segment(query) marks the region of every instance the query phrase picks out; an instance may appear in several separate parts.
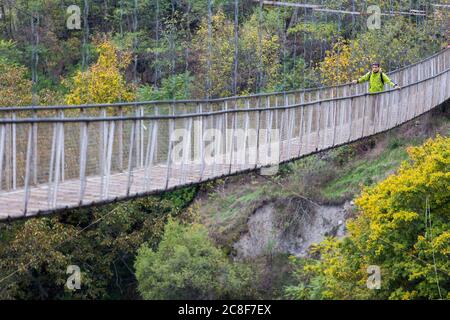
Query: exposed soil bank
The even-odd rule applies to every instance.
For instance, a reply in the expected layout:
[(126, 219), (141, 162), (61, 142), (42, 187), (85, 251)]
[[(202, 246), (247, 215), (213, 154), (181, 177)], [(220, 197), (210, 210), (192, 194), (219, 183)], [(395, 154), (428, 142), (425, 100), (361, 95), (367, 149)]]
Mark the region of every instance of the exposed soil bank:
[[(233, 246), (237, 253), (237, 259), (248, 258), (253, 258), (270, 253), (288, 253), (298, 257), (303, 257), (307, 256), (309, 247), (314, 243), (319, 243), (327, 236), (332, 236), (341, 237), (345, 235), (345, 221), (350, 215), (353, 207), (350, 202), (346, 202), (343, 206), (330, 206), (322, 205), (303, 212), (300, 218), (294, 228), (287, 229), (285, 224), (281, 224), (277, 221), (277, 217), (280, 213), (278, 207), (273, 203), (269, 203), (264, 205), (257, 209), (247, 222), (248, 230)], [(296, 212), (294, 214), (300, 214)]]

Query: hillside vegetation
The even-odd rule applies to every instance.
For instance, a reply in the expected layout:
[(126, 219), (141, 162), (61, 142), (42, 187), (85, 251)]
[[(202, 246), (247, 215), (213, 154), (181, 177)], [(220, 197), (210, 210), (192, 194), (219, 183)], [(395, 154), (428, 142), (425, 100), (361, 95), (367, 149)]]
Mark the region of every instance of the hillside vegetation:
[[(262, 177), (257, 173), (236, 176), (170, 192), (106, 205), (65, 211), (60, 214), (0, 224), (0, 299), (239, 299), (279, 298), (286, 299), (422, 299), (449, 298), (449, 142), (450, 124), (448, 103), (444, 106), (392, 131), (345, 146), (282, 165), (275, 176)], [(63, 0), (0, 0), (0, 107), (100, 103), (158, 100), (215, 98), (343, 84), (366, 73), (376, 60), (386, 72), (420, 61), (447, 46), (447, 15), (439, 6), (428, 16), (419, 15), (383, 16), (382, 27), (374, 30), (368, 29), (366, 15), (335, 14), (335, 10), (367, 11), (366, 1), (311, 0), (333, 10), (331, 14), (287, 7), (260, 6), (252, 0), (231, 1), (227, 0), (138, 0), (80, 1), (80, 29), (67, 28), (67, 9), (75, 1)], [(377, 1), (382, 11), (421, 9), (431, 12), (433, 1), (383, 1)], [(368, 290), (365, 284), (369, 264), (381, 267), (382, 290)], [(68, 265), (78, 265), (82, 272), (82, 289), (71, 291), (66, 286)], [(252, 228), (258, 228), (263, 239), (252, 257), (243, 255), (241, 249), (253, 241)], [(311, 224), (318, 228), (308, 241), (299, 238)], [(65, 115), (76, 115), (79, 111), (75, 108)], [(296, 241), (302, 245), (301, 252), (296, 252)], [(321, 243), (310, 246), (311, 239)], [(329, 224), (321, 229), (322, 220)], [(340, 219), (331, 219), (335, 212)]]

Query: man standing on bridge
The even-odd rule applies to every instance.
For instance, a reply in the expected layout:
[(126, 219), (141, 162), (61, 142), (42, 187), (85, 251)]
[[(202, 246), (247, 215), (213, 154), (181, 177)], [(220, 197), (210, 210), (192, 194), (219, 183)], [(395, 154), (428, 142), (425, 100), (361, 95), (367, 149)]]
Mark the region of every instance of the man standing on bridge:
[(397, 84), (393, 83), (387, 75), (381, 71), (380, 64), (378, 63), (373, 63), (371, 66), (373, 69), (357, 80), (353, 80), (351, 84), (355, 84), (364, 82), (369, 81), (369, 93), (373, 93), (382, 92), (384, 89), (384, 84), (386, 83), (393, 87), (398, 89), (400, 88)]

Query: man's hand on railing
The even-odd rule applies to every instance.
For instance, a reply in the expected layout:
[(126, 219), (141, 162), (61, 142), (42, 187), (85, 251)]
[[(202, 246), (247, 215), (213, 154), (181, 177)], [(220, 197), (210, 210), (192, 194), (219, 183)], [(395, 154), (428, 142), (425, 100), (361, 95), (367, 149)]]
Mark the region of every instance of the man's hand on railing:
[(398, 89), (397, 90), (402, 88), (397, 84), (395, 84), (394, 87), (394, 89)]
[(356, 84), (359, 82), (356, 80), (352, 80), (351, 84)]

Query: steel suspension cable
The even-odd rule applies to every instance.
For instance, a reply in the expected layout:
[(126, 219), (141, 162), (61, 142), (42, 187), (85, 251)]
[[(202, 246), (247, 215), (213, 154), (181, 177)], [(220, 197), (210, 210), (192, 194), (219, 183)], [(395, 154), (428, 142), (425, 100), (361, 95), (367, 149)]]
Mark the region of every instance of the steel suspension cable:
[(233, 65), (234, 69), (233, 70), (233, 95), (236, 96), (238, 91), (237, 92), (238, 74), (238, 68), (239, 46), (238, 40), (239, 34), (239, 0), (234, 0), (234, 61)]
[(191, 22), (190, 18), (191, 6), (191, 1), (187, 0), (186, 21), (186, 30), (185, 57), (185, 73), (184, 78), (185, 82), (184, 95), (185, 99), (191, 98), (187, 95), (189, 95), (189, 87), (188, 89), (189, 81), (189, 63), (190, 49), (190, 45), (192, 38), (190, 27)]
[[(306, 46), (307, 42), (306, 38), (307, 32), (307, 23), (306, 19), (307, 13), (307, 9), (305, 5), (304, 9), (303, 22), (303, 46), (303, 60), (304, 66), (302, 70), (303, 75), (303, 79), (305, 79), (306, 73), (306, 68), (308, 68), (308, 66), (306, 54)], [(308, 0), (304, 0), (306, 5), (306, 1)]]
[(256, 83), (256, 93), (260, 93), (263, 86), (263, 65), (262, 54), (263, 56), (262, 49), (263, 51), (262, 44), (262, 30), (263, 10), (263, 0), (259, 0), (259, 4), (258, 31), (258, 43), (259, 65), (258, 70), (259, 74), (258, 76), (258, 80)]
[(160, 27), (160, 0), (156, 0), (156, 18), (155, 35), (156, 47), (157, 47), (155, 51), (155, 71), (154, 82), (154, 86), (157, 90), (158, 86), (158, 81), (161, 75), (160, 62), (159, 52), (160, 44), (160, 37), (159, 33)]
[(119, 30), (121, 38), (122, 40), (123, 38), (123, 9), (124, 11), (123, 4), (123, 0), (120, 0), (119, 5), (120, 15), (119, 26)]
[(212, 80), (211, 81), (212, 65), (212, 13), (212, 0), (208, 0), (208, 21), (207, 19), (208, 27), (208, 52), (207, 67), (206, 88), (206, 98), (209, 99), (211, 98)]
[(281, 65), (283, 62), (283, 67), (282, 69), (284, 74), (284, 58), (283, 60), (284, 44), (281, 24), (280, 17), (280, 12), (281, 8), (279, 5), (277, 8), (277, 30), (279, 42), (281, 43), (281, 45), (278, 49), (277, 60), (277, 66)]
[(287, 91), (286, 90), (286, 81), (287, 67), (286, 63), (287, 57), (287, 52), (286, 48), (287, 44), (287, 38), (286, 40), (287, 35), (286, 24), (286, 6), (284, 6), (283, 9), (283, 27), (282, 31), (283, 39), (283, 92)]
[(133, 15), (133, 58), (134, 62), (133, 69), (133, 81), (135, 85), (138, 81), (137, 80), (137, 76), (138, 56), (138, 36), (137, 32), (138, 28), (138, 0), (134, 0)]
[(39, 26), (40, 18), (36, 11), (34, 9), (31, 19), (31, 41), (32, 49), (31, 60), (32, 82), (32, 101), (33, 105), (37, 105), (38, 103), (37, 91), (38, 79), (38, 69), (37, 71), (39, 60), (38, 50), (39, 40), (39, 35), (38, 30)]
[[(81, 68), (82, 74), (82, 81), (85, 85), (85, 90), (86, 94), (88, 93), (88, 89), (89, 85), (85, 79), (85, 75), (87, 71), (89, 63), (89, 25), (88, 21), (89, 13), (89, 0), (84, 0), (83, 19), (83, 31), (82, 54), (82, 64)], [(82, 89), (81, 91), (81, 95), (82, 95), (81, 99), (83, 99), (83, 95), (84, 91)]]

